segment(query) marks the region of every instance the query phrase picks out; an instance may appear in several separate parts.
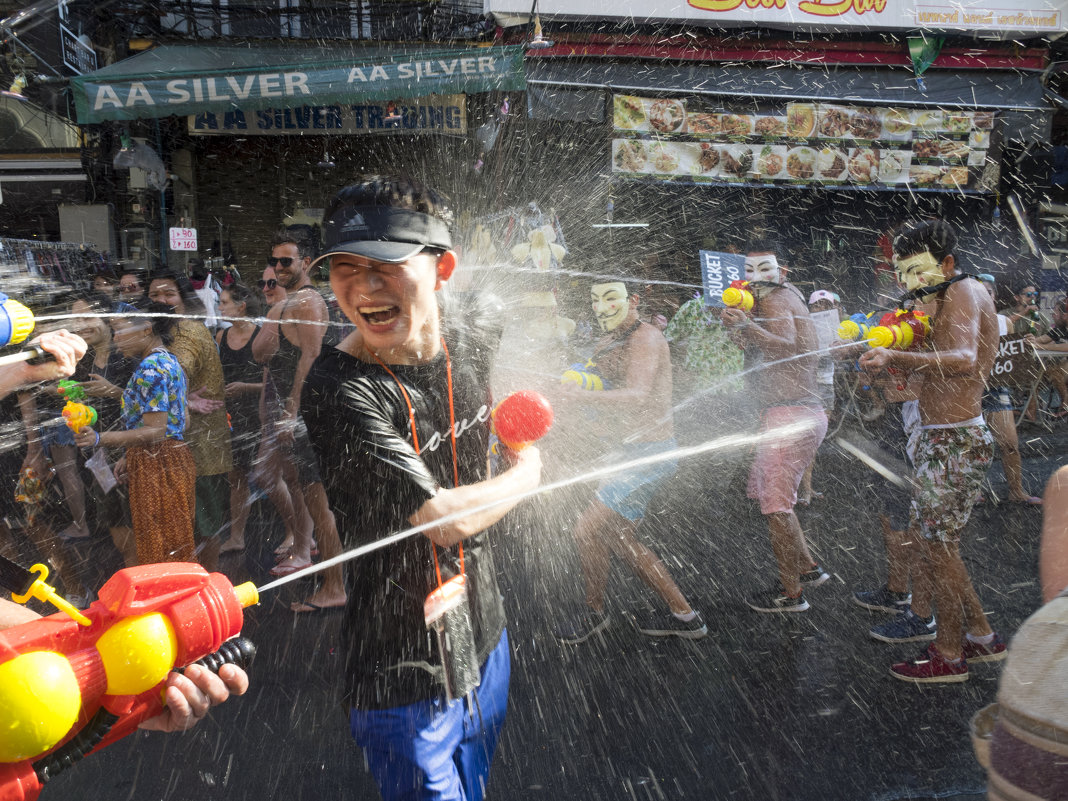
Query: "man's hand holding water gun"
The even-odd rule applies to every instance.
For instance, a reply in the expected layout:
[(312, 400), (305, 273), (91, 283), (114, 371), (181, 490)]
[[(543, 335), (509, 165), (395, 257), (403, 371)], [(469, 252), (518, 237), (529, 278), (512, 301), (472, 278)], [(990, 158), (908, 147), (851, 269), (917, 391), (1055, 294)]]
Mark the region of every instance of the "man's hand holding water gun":
[[(247, 691), (249, 684), (247, 673), (237, 665), (227, 664), (220, 668), (218, 675), (200, 665), (192, 665), (186, 668), (182, 674), (172, 672), (168, 677), (166, 691), (166, 708), (163, 713), (140, 724), (140, 729), (168, 732), (187, 730), (201, 720), (211, 708), (224, 702), (232, 695), (242, 695)], [(7, 600), (0, 598), (0, 631), (41, 618), (36, 612)]]

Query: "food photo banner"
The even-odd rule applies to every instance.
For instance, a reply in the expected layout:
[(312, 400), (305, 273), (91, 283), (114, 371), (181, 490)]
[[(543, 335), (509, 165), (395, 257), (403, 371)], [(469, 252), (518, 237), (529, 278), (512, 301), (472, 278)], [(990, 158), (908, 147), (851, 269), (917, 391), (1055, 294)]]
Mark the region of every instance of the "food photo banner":
[(928, 109), (875, 108), (822, 103), (791, 103), (754, 113), (740, 114), (705, 108), (691, 100), (614, 95), (613, 104), (612, 173), (625, 178), (722, 184), (851, 186), (913, 190), (987, 192), (984, 170), (997, 171), (995, 112)]

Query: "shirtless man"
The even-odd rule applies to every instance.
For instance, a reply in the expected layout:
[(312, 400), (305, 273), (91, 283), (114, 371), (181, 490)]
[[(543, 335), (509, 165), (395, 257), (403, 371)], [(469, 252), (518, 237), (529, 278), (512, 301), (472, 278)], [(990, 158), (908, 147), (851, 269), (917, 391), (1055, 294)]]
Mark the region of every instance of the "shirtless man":
[[(599, 374), (612, 389), (602, 391), (562, 390), (567, 400), (595, 407), (608, 424), (609, 440), (615, 447), (611, 465), (676, 449), (671, 419), (672, 380), (668, 343), (659, 329), (638, 319), (637, 295), (629, 295), (624, 281), (597, 283), (591, 287), (591, 304), (604, 336), (597, 342), (592, 359)], [(637, 623), (639, 631), (650, 636), (676, 636), (693, 640), (706, 636), (708, 630), (699, 614), (691, 607), (659, 558), (634, 535), (657, 488), (676, 471), (677, 462), (671, 459), (618, 473), (601, 482), (595, 497), (581, 515), (574, 531), (585, 581), (586, 609), (574, 619), (561, 624), (556, 634), (564, 642), (581, 643), (611, 622), (603, 607), (612, 552), (625, 561), (636, 574), (666, 602), (672, 614)]]
[[(292, 480), (287, 482), (295, 501), (301, 491), (324, 557), (328, 559), (340, 553), (340, 542), (335, 523), (319, 473), (318, 460), (311, 446), (305, 425), (299, 413), (301, 395), (308, 372), (320, 353), (329, 316), (326, 303), (310, 281), (309, 270), (314, 253), (308, 241), (283, 229), (272, 240), (268, 265), (275, 270), (277, 283), (287, 291), (286, 301), (272, 306), (263, 327), (253, 342), (253, 359), (267, 366), (280, 409), (276, 430), (279, 443), (289, 456), (282, 468)], [(295, 612), (310, 612), (344, 606), (347, 597), (344, 589), (342, 567), (326, 569), (320, 589), (305, 602), (292, 605)], [(298, 529), (290, 553), (271, 571), (271, 575), (288, 575), (311, 566), (312, 539)]]
[(801, 479), (826, 434), (828, 424), (815, 378), (819, 347), (817, 333), (802, 293), (786, 281), (787, 267), (778, 260), (775, 247), (769, 243), (752, 244), (745, 258), (746, 276), (756, 301), (751, 316), (739, 308), (724, 309), (722, 318), (739, 347), (760, 350), (766, 364), (754, 374), (756, 395), (764, 409), (760, 433), (770, 437), (757, 446), (749, 480), (747, 496), (758, 501), (768, 524), (772, 546), (778, 565), (780, 586), (748, 599), (749, 608), (762, 613), (802, 612), (810, 608), (802, 588), (819, 586), (830, 577), (813, 559), (794, 511)]
[[(913, 582), (912, 607), (881, 628), (883, 641), (900, 642), (934, 640), (917, 659), (892, 665), (890, 673), (897, 679), (919, 683), (963, 682), (968, 678), (968, 663), (1004, 659), (1006, 647), (990, 627), (960, 555), (959, 541), (993, 456), (993, 439), (982, 418), (981, 397), (998, 349), (998, 324), (994, 306), (982, 283), (958, 272), (954, 255), (957, 235), (947, 223), (937, 220), (905, 226), (892, 242), (899, 279), (920, 300), (934, 301), (931, 350), (904, 351), (873, 348), (860, 358), (861, 367), (874, 371), (890, 367), (923, 375), (919, 398), (921, 429), (915, 455), (916, 489), (913, 496), (909, 534), (920, 550), (921, 561)], [(932, 600), (942, 621), (935, 629)]]

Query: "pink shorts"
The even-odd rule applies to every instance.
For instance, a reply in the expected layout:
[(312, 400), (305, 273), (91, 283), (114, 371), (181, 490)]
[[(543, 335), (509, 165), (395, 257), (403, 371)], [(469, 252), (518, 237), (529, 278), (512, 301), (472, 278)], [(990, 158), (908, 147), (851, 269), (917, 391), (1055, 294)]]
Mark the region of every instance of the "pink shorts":
[(776, 406), (766, 409), (762, 419), (761, 433), (798, 423), (807, 424), (803, 430), (792, 435), (772, 438), (757, 447), (746, 490), (749, 498), (759, 501), (762, 515), (791, 512), (797, 501), (797, 490), (805, 470), (812, 461), (827, 432), (828, 420), (824, 410), (805, 406)]

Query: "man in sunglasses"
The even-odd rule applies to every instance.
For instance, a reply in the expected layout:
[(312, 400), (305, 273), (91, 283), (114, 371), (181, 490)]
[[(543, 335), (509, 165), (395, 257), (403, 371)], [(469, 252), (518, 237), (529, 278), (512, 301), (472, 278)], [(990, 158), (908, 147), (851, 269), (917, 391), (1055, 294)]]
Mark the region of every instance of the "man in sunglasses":
[[(285, 468), (290, 474), (286, 478), (291, 493), (301, 492), (324, 557), (329, 558), (340, 551), (337, 529), (319, 473), (318, 459), (312, 449), (300, 411), (301, 396), (308, 371), (320, 354), (329, 317), (326, 303), (311, 282), (309, 272), (314, 249), (307, 237), (292, 229), (281, 229), (272, 240), (268, 266), (275, 271), (277, 284), (288, 292), (286, 300), (272, 307), (263, 326), (253, 342), (253, 358), (266, 365), (277, 400), (277, 421), (275, 429), (279, 444), (290, 456)], [(344, 605), (346, 598), (341, 567), (326, 570), (320, 589), (305, 603), (293, 605), (296, 612), (311, 612)], [(284, 576), (310, 567), (313, 540), (299, 529), (289, 553), (271, 571), (271, 575)]]

